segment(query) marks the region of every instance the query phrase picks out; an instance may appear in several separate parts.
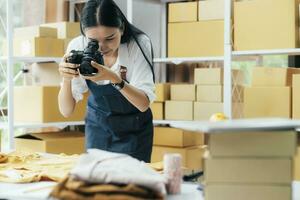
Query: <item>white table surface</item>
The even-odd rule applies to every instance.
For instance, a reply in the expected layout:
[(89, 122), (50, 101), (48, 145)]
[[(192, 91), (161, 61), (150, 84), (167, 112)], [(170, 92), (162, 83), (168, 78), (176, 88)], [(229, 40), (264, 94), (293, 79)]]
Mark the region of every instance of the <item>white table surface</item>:
[[(51, 189), (50, 187), (55, 185), (57, 183), (49, 182), (38, 182), (40, 183), (20, 184), (14, 184), (0, 183), (0, 199), (19, 200), (46, 200)], [(180, 195), (169, 195), (165, 198), (168, 200), (196, 200), (194, 199), (200, 200), (204, 200), (203, 195), (202, 197), (202, 192), (197, 189), (198, 185), (188, 183), (184, 183), (183, 185), (182, 183), (182, 191)], [(293, 200), (300, 200), (300, 182), (294, 182), (293, 185)], [(30, 190), (36, 188), (44, 188), (44, 189), (37, 191), (33, 191), (29, 192)]]

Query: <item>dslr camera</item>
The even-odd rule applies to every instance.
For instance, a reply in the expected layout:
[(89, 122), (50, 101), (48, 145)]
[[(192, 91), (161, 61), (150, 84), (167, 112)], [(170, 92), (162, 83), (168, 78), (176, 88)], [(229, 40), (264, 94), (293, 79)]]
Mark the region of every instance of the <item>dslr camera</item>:
[(75, 64), (79, 64), (79, 69), (78, 67), (80, 74), (81, 74), (85, 76), (94, 76), (97, 72), (98, 74), (98, 70), (91, 65), (91, 61), (97, 62), (98, 63), (102, 65), (104, 64), (103, 58), (100, 52), (98, 51), (99, 47), (98, 41), (93, 39), (89, 41), (88, 46), (83, 50), (85, 51), (80, 51), (72, 50), (66, 60), (69, 63)]

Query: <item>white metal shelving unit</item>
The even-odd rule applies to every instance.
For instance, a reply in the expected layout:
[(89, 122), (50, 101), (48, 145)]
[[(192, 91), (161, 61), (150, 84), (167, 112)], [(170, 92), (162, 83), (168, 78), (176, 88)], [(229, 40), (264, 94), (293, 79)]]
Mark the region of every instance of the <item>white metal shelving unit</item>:
[[(241, 60), (250, 58), (252, 59), (262, 55), (275, 55), (279, 54), (296, 55), (300, 55), (300, 49), (255, 50), (251, 51), (232, 51), (231, 35), (231, 30), (232, 0), (225, 0), (225, 5), (224, 12), (225, 10), (224, 23), (224, 56), (218, 57), (197, 57), (175, 58), (167, 58), (165, 54), (166, 46), (166, 3), (180, 1), (182, 0), (142, 0), (147, 2), (160, 3), (163, 5), (161, 10), (162, 12), (161, 34), (162, 40), (161, 48), (162, 48), (161, 58), (155, 58), (153, 62), (158, 63), (173, 64), (190, 63), (205, 62), (224, 61), (224, 111), (227, 116), (232, 117), (232, 107), (231, 96), (232, 92), (231, 83), (231, 62), (236, 59)], [(6, 0), (6, 7), (7, 13), (6, 18), (6, 33), (8, 45), (6, 57), (0, 57), (0, 62), (7, 61), (7, 77), (8, 99), (8, 119), (7, 123), (0, 123), (0, 129), (7, 129), (9, 136), (9, 150), (14, 148), (13, 140), (14, 136), (14, 128), (37, 128), (53, 126), (60, 127), (64, 127), (70, 125), (81, 125), (85, 123), (83, 121), (75, 122), (42, 123), (14, 123), (13, 118), (13, 85), (14, 87), (13, 66), (13, 62), (24, 62), (28, 63), (41, 62), (60, 62), (62, 58), (44, 57), (13, 57), (13, 50), (12, 39), (13, 33), (12, 18), (13, 14), (12, 9), (12, 0)], [(198, 122), (182, 121), (154, 120), (154, 124), (167, 124), (173, 126), (179, 126), (183, 124), (190, 125)], [(133, 16), (133, 0), (127, 0), (127, 17), (130, 22), (132, 22)], [(88, 0), (70, 0), (70, 11), (75, 11), (75, 4), (85, 2)], [(74, 19), (74, 12), (70, 12), (70, 20)]]

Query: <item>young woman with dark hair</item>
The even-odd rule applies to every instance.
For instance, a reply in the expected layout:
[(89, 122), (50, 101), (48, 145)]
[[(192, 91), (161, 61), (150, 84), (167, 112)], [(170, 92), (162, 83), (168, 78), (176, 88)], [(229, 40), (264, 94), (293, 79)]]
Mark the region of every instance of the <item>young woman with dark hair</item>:
[(80, 23), (81, 27), (82, 35), (72, 40), (69, 44), (65, 58), (67, 58), (71, 50), (83, 50), (91, 39), (99, 41), (99, 50), (103, 56), (104, 66), (94, 62), (90, 64), (99, 71), (95, 76), (86, 76), (80, 75), (76, 64), (67, 63), (65, 59), (60, 65), (60, 73), (63, 78), (62, 85), (58, 96), (60, 112), (67, 117), (71, 115), (77, 102), (82, 100), (84, 92), (89, 91), (89, 97), (85, 122), (86, 148), (95, 148), (115, 152), (128, 154), (138, 159), (149, 163), (152, 150), (153, 133), (152, 114), (149, 108), (150, 103), (154, 101), (155, 97), (154, 89), (153, 54), (151, 42), (147, 35), (137, 28), (128, 22), (126, 18), (120, 9), (113, 0), (89, 0), (83, 9)]

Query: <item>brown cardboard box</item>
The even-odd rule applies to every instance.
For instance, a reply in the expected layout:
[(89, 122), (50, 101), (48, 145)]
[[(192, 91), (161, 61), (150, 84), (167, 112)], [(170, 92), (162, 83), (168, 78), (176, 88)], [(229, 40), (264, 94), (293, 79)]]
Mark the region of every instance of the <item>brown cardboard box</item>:
[(209, 158), (205, 160), (205, 182), (208, 184), (218, 183), (221, 184), (229, 183), (240, 184), (290, 184), (292, 181), (292, 158), (228, 158)]
[(72, 154), (80, 154), (85, 152), (85, 142), (84, 133), (78, 132), (55, 132), (51, 133), (37, 133), (27, 134), (15, 137), (15, 145), (17, 151), (28, 152), (38, 152), (53, 153), (58, 154), (63, 153), (71, 155)]
[(64, 52), (66, 52), (69, 44), (71, 42), (72, 38), (66, 38), (68, 39), (63, 39), (64, 41)]
[(296, 74), (297, 75), (293, 75), (292, 92), (292, 118), (296, 119), (300, 119), (300, 75)]
[(168, 21), (171, 22), (196, 22), (198, 15), (197, 17), (198, 2), (182, 2), (178, 3), (169, 3), (168, 14), (169, 18)]
[(244, 132), (240, 133), (238, 132), (234, 133), (218, 134), (211, 134), (209, 138), (209, 149), (211, 157), (293, 157), (296, 152), (297, 136), (296, 132), (292, 131), (265, 131), (263, 132)]
[(56, 23), (49, 23), (41, 25), (41, 26), (45, 27), (49, 27), (56, 28), (58, 32), (57, 31), (58, 38), (63, 39), (73, 38), (78, 36), (81, 34), (80, 29), (80, 23), (78, 22), (58, 22)]
[(293, 180), (298, 181), (300, 181), (300, 144), (297, 148), (297, 153), (295, 157), (294, 156), (293, 165)]
[(193, 120), (193, 102), (191, 101), (166, 101), (165, 106), (165, 119), (170, 120)]
[[(199, 69), (195, 69), (194, 80), (194, 84), (205, 85), (223, 85), (223, 80), (224, 72), (222, 68), (197, 68)], [(235, 85), (243, 85), (244, 83), (244, 74), (241, 70), (237, 70), (235, 69), (233, 70), (232, 71), (232, 84)]]
[(298, 19), (299, 15), (298, 0), (254, 0), (250, 1), (234, 1), (234, 50), (245, 50), (268, 49), (275, 49), (296, 48), (298, 47), (299, 29)]
[(168, 83), (161, 83), (159, 84), (155, 84), (155, 89), (156, 97), (155, 101), (158, 102), (163, 102), (167, 100), (170, 100), (170, 84)]
[(69, 19), (69, 1), (65, 0), (46, 0), (45, 3), (45, 22), (47, 23), (51, 22), (55, 22), (68, 21)]
[(212, 185), (207, 185), (205, 188), (205, 200), (291, 200), (292, 198), (292, 189), (290, 184), (288, 185), (248, 185), (242, 184), (238, 185), (234, 184), (235, 185), (226, 184), (220, 185), (216, 185), (210, 184)]
[(276, 87), (285, 86), (292, 86), (292, 80), (293, 74), (300, 74), (300, 69), (298, 68), (289, 68), (269, 67), (254, 67), (252, 70), (252, 86), (278, 86)]
[(223, 20), (225, 15), (224, 14), (224, 0), (207, 0), (203, 1), (199, 1), (198, 10), (198, 19), (199, 21), (208, 20)]
[(211, 21), (192, 22), (182, 23), (168, 23), (168, 57), (182, 57), (219, 56), (223, 56), (224, 48), (224, 22), (221, 20), (215, 20)]
[(154, 136), (153, 145), (157, 145), (175, 147), (186, 147), (200, 145), (204, 145), (204, 134), (195, 132), (187, 131), (179, 129), (166, 127), (154, 127)]
[(84, 120), (86, 110), (87, 98), (88, 94), (85, 94), (85, 99), (77, 103), (74, 113), (70, 117), (66, 118), (62, 116), (59, 110), (58, 105), (58, 94), (60, 87), (58, 86), (20, 86), (14, 88), (14, 106), (15, 110), (14, 114), (14, 118), (16, 122), (33, 122), (40, 123), (49, 122), (72, 121), (80, 121)]
[(156, 120), (163, 120), (164, 118), (164, 103), (162, 102), (156, 102), (152, 103), (150, 107), (153, 115), (153, 119)]
[(223, 102), (223, 89), (222, 85), (197, 85), (196, 94), (197, 98), (195, 99), (200, 102), (214, 102), (219, 103)]
[(151, 159), (151, 163), (155, 162), (159, 162), (163, 161), (163, 158), (164, 154), (169, 153), (177, 153), (181, 154), (182, 158), (182, 164), (183, 166), (188, 168), (189, 169), (194, 169), (196, 170), (203, 169), (202, 158), (203, 160), (203, 155), (205, 150), (204, 147), (198, 146), (182, 148), (169, 147), (157, 146), (153, 146)]
[(59, 68), (58, 64), (53, 62), (54, 63), (35, 63), (31, 65), (31, 68), (33, 80), (33, 85), (44, 86), (60, 86), (62, 79), (59, 73), (58, 68)]
[(246, 87), (244, 93), (244, 118), (271, 117), (276, 117), (291, 118), (291, 87)]
[(63, 40), (59, 39), (51, 38), (33, 37), (31, 38), (15, 38), (13, 44), (14, 42), (14, 56), (28, 56), (47, 57), (62, 57), (64, 54), (64, 44)]
[(223, 103), (205, 102), (194, 102), (194, 120), (209, 120), (212, 115), (216, 113), (223, 113)]
[(25, 27), (15, 28), (14, 31), (14, 37), (22, 37), (20, 38), (28, 37), (32, 38), (33, 37), (44, 37), (57, 38), (57, 29), (48, 27), (32, 26), (28, 26), (30, 27)]
[(180, 101), (194, 101), (196, 98), (196, 86), (192, 84), (172, 84), (171, 87), (171, 93), (170, 91), (171, 96), (171, 100)]

